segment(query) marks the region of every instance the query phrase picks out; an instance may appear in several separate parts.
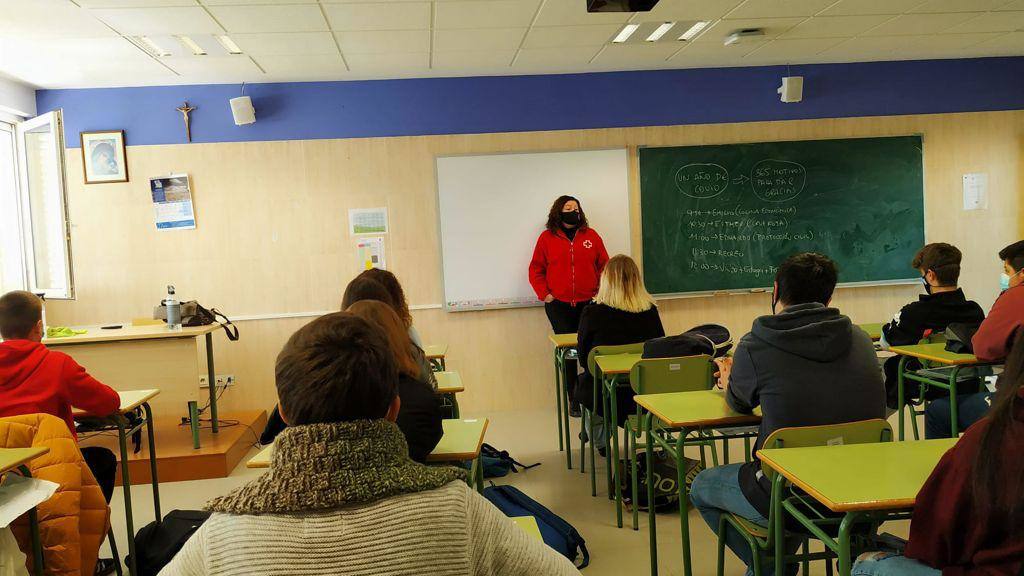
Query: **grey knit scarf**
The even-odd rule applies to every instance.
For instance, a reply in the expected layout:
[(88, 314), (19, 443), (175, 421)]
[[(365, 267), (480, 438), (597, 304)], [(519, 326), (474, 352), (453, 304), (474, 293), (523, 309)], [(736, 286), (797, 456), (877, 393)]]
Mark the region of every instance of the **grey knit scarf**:
[(285, 429), (276, 440), (269, 471), (261, 477), (207, 504), (206, 509), (210, 511), (238, 514), (283, 514), (323, 510), (373, 502), (397, 495), (436, 489), (454, 480), (465, 479), (466, 473), (462, 469), (445, 466), (426, 466), (409, 460), (406, 441), (396, 425), (385, 420), (362, 420), (351, 422), (295, 426)]

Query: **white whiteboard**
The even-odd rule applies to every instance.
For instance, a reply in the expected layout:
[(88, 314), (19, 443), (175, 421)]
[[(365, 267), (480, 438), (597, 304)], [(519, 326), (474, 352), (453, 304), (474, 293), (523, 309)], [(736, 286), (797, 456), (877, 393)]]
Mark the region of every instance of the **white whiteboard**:
[(439, 157), (436, 161), (445, 304), (446, 310), (457, 311), (534, 305), (539, 303), (528, 281), (528, 267), (537, 238), (543, 229), (551, 205), (559, 195), (568, 194), (580, 200), (591, 227), (602, 236), (609, 254), (629, 253), (628, 155), (625, 149), (608, 150)]

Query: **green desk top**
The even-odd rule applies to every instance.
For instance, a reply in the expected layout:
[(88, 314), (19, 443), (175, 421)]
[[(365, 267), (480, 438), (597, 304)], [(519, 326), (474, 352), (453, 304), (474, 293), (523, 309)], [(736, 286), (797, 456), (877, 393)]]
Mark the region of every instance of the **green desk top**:
[(918, 492), (942, 456), (956, 443), (955, 439), (931, 440), (798, 448), (762, 449), (757, 455), (764, 463), (784, 476), (833, 511), (842, 512), (861, 510), (878, 511), (913, 507)]
[(447, 344), (436, 344), (432, 345), (424, 345), (424, 352), (427, 359), (435, 359), (444, 358), (447, 352), (448, 346)]
[(883, 323), (867, 323), (865, 324), (860, 324), (859, 327), (868, 334), (873, 341), (877, 341), (881, 339), (882, 329)]
[(670, 428), (758, 424), (761, 419), (759, 408), (752, 414), (742, 414), (734, 411), (726, 404), (724, 391), (713, 389), (711, 390), (633, 396), (635, 402), (653, 414), (666, 426)]
[(946, 351), (944, 343), (935, 343), (931, 344), (923, 344), (904, 346), (894, 346), (889, 348), (890, 352), (897, 354), (935, 362), (947, 365), (964, 365), (977, 364), (980, 362), (973, 354), (958, 354)]
[(5, 473), (27, 463), (35, 458), (45, 454), (49, 452), (49, 448), (44, 446), (21, 448), (0, 448), (0, 473)]
[(595, 362), (604, 374), (628, 374), (636, 363), (642, 359), (642, 354), (636, 353), (630, 354), (618, 354), (597, 356)]
[(556, 348), (566, 348), (575, 347), (578, 342), (577, 340), (578, 334), (574, 333), (568, 333), (564, 334), (553, 334), (549, 335), (549, 340), (553, 343)]
[(459, 373), (454, 371), (443, 371), (434, 373), (438, 386), (437, 393), (442, 394), (450, 394), (464, 391), (464, 386), (461, 380)]
[(488, 424), (488, 419), (442, 420), (443, 435), (440, 441), (427, 458), (427, 462), (445, 462), (473, 460), (478, 457)]

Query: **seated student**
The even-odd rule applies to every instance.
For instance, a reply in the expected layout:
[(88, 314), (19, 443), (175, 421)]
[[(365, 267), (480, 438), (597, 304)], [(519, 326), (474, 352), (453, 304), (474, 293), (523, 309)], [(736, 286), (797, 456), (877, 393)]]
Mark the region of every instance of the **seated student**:
[[(913, 258), (912, 266), (920, 272), (926, 293), (917, 300), (906, 305), (882, 329), (882, 347), (916, 344), (929, 333), (942, 333), (950, 323), (980, 323), (984, 318), (984, 312), (977, 303), (967, 300), (962, 290), (957, 286), (961, 266), (962, 254), (956, 247), (945, 243), (932, 243), (924, 246)], [(900, 356), (895, 356), (886, 360), (884, 366), (887, 403), (890, 409), (898, 409), (898, 383)], [(905, 383), (905, 398), (909, 399), (918, 397), (918, 384), (908, 379)], [(911, 369), (919, 368), (920, 364), (914, 361)]]
[(443, 435), (440, 397), (436, 391), (436, 385), (421, 379), (421, 368), (413, 352), (420, 350), (409, 339), (406, 327), (395, 312), (385, 303), (373, 300), (362, 300), (350, 306), (347, 311), (364, 319), (383, 330), (399, 369), (398, 392), (401, 404), (396, 423), (404, 435), (409, 448), (409, 456), (415, 461), (424, 463)]
[[(12, 291), (0, 297), (0, 371), (0, 417), (15, 416), (38, 413), (51, 414), (64, 420), (73, 436), (77, 439), (75, 423), (72, 417), (72, 407), (97, 415), (110, 415), (120, 408), (120, 399), (117, 392), (93, 378), (74, 359), (62, 352), (48, 349), (43, 343), (42, 301), (32, 293), (24, 291)], [(108, 503), (113, 493), (117, 461), (112, 451), (101, 447), (86, 447), (81, 449), (82, 455), (100, 486)]]
[(364, 271), (357, 276), (373, 279), (382, 285), (390, 294), (393, 307), (406, 328), (413, 343), (419, 348), (423, 348), (423, 341), (413, 325), (413, 320), (403, 288), (395, 275), (389, 271), (377, 268), (372, 268)]
[[(599, 289), (594, 301), (583, 310), (580, 318), (577, 347), (583, 371), (579, 378), (575, 398), (590, 410), (594, 417), (593, 427), (595, 432), (594, 445), (604, 454), (606, 443), (600, 396), (593, 398), (593, 376), (590, 372), (587, 360), (592, 349), (598, 346), (638, 343), (665, 335), (659, 313), (653, 299), (644, 287), (639, 269), (634, 261), (628, 256), (619, 254), (610, 259), (601, 273)], [(617, 401), (618, 425), (622, 426), (628, 416), (636, 411), (632, 390), (623, 387), (618, 390)]]
[(283, 574), (331, 575), (342, 574), (385, 574), (566, 575), (579, 573), (567, 559), (526, 533), (463, 481), (466, 472), (456, 467), (430, 467), (410, 461), (404, 438), (394, 423), (400, 408), (397, 367), (382, 330), (348, 312), (338, 312), (319, 317), (296, 332), (284, 346), (276, 362), (276, 383), (282, 414), (291, 425), (277, 438), (269, 472), (207, 505), (214, 514), (194, 533), (174, 559), (159, 573), (164, 576), (241, 576)]
[(851, 572), (856, 576), (938, 576), (943, 575), (984, 576), (1017, 576), (1024, 567), (1024, 338), (1017, 338), (1000, 379), (1000, 385), (989, 414), (967, 429), (956, 445), (944, 455), (917, 495), (908, 542), (903, 556), (869, 552), (861, 556)]
[[(973, 354), (985, 362), (998, 362), (1005, 358), (1015, 339), (1019, 339), (1024, 320), (1024, 240), (1008, 246), (999, 252), (999, 257), (1003, 262), (1004, 271), (1000, 280), (1002, 292), (972, 339)], [(949, 398), (940, 398), (930, 403), (926, 409), (926, 438), (947, 438), (952, 436)], [(988, 411), (992, 400), (992, 392), (984, 391), (959, 397), (957, 417), (960, 431), (977, 421)]]
[[(835, 424), (885, 417), (885, 390), (870, 337), (836, 309), (828, 307), (837, 281), (837, 269), (831, 259), (819, 254), (805, 253), (790, 257), (779, 266), (775, 280), (772, 301), (773, 314), (755, 319), (751, 331), (740, 340), (733, 359), (718, 358), (720, 383), (727, 390), (726, 399), (730, 407), (738, 412), (748, 413), (760, 405), (763, 415), (754, 451), (760, 449), (765, 439), (778, 428)], [(690, 498), (712, 530), (717, 531), (722, 513), (734, 513), (766, 527), (769, 514), (771, 487), (756, 458), (751, 463), (720, 466), (702, 471), (693, 481)], [(727, 543), (734, 553), (750, 567), (752, 560), (748, 545), (739, 535), (729, 531)], [(772, 574), (771, 566), (763, 566), (763, 574)]]

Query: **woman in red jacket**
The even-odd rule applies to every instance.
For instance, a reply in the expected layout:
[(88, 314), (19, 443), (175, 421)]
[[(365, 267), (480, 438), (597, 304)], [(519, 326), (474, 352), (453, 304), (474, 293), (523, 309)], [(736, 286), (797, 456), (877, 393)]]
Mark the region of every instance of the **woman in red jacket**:
[(990, 412), (965, 432), (956, 445), (943, 456), (917, 496), (905, 556), (876, 553), (863, 554), (851, 572), (855, 576), (1019, 576), (1024, 562), (1024, 338), (1018, 337), (1010, 353)]
[[(602, 239), (598, 233), (589, 227), (580, 202), (572, 196), (563, 195), (556, 199), (549, 212), (545, 230), (539, 235), (529, 267), (529, 280), (538, 299), (544, 301), (545, 311), (555, 334), (577, 333), (580, 317), (585, 306), (590, 303), (598, 291), (600, 275), (609, 258)], [(577, 372), (575, 359), (566, 358), (566, 382), (575, 382)], [(571, 413), (574, 417), (579, 415), (578, 402), (574, 401)]]

